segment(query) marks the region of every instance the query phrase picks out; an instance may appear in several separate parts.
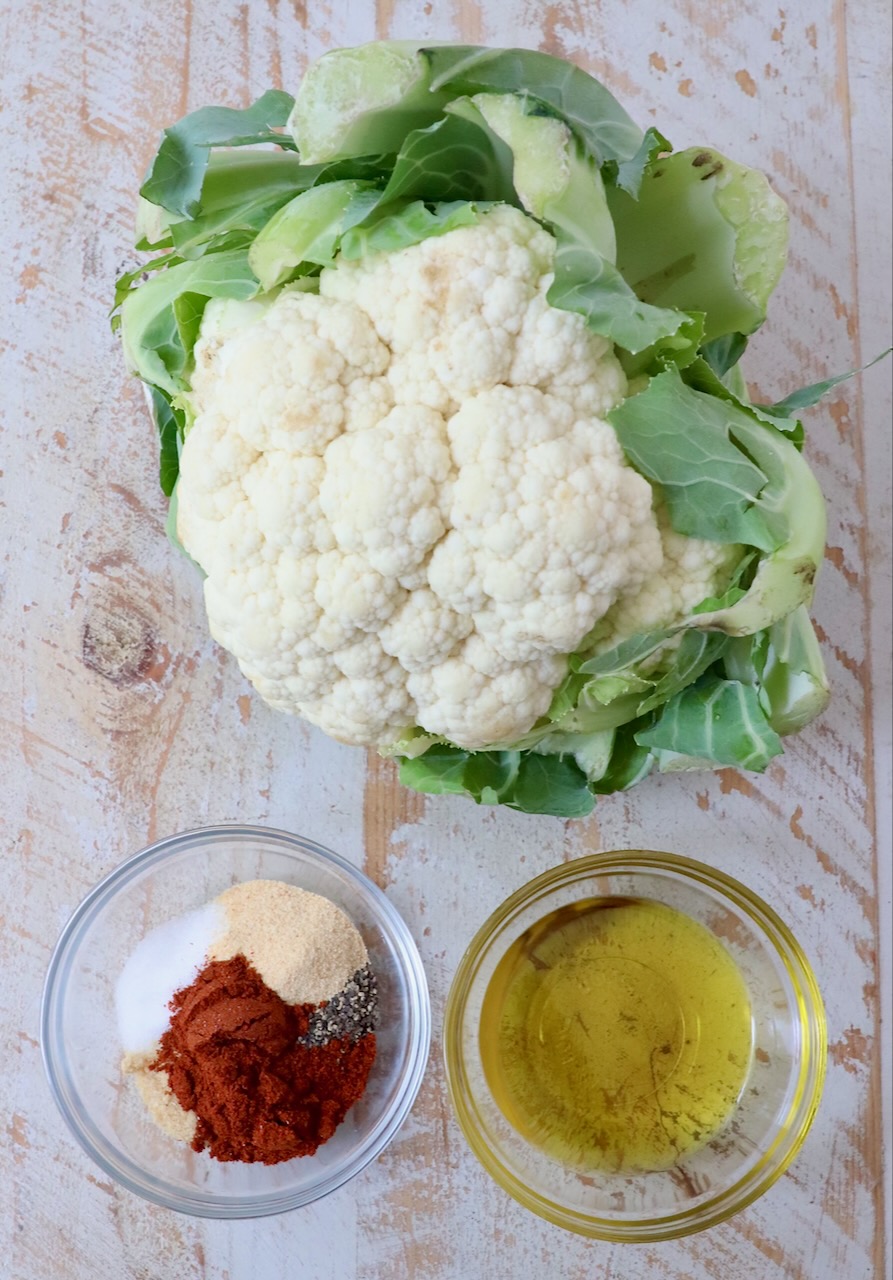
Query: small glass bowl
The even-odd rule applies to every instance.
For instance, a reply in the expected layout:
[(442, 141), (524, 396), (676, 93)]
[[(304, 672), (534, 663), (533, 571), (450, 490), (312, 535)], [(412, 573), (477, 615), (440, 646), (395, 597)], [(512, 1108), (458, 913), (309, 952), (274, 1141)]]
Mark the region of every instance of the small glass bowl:
[[(385, 896), (368, 878), (341, 857), (307, 839), (283, 831), (226, 824), (188, 832), (160, 841), (129, 858), (93, 889), (68, 922), (54, 952), (45, 983), (41, 1019), (42, 1054), (53, 1095), (77, 1141), (107, 1174), (143, 1198), (177, 1211), (210, 1218), (252, 1218), (290, 1210), (317, 1200), (351, 1179), (382, 1151), (404, 1122), (421, 1085), (429, 1049), (431, 1024), (428, 988), (419, 954), (405, 923)], [(149, 1118), (133, 1084), (122, 1075), (114, 986), (127, 958), (143, 935), (160, 923), (205, 904), (234, 883), (259, 878), (281, 880), (335, 901), (361, 931), (378, 981), (380, 1009), (376, 1059), (365, 1092), (330, 1139), (314, 1155), (272, 1165), (220, 1162), (165, 1135)]]
[[(791, 932), (771, 909), (741, 883), (701, 863), (673, 854), (633, 850), (588, 856), (550, 870), (519, 889), (494, 912), (472, 940), (455, 975), (445, 1011), (444, 1050), (449, 1091), (461, 1127), (472, 1150), (498, 1184), (529, 1209), (557, 1225), (591, 1237), (613, 1241), (656, 1241), (694, 1233), (729, 1218), (764, 1193), (790, 1164), (802, 1144), (817, 1109), (825, 1073), (826, 1031), (822, 1000), (813, 972)], [(569, 1168), (531, 1144), (510, 1125), (489, 1088), (482, 1061), (480, 1042), (496, 1030), (482, 1023), (484, 996), (497, 964), (521, 934), (552, 911), (589, 898), (616, 896), (656, 900), (694, 919), (719, 938), (740, 969), (750, 993), (753, 1037), (752, 1065), (734, 1111), (711, 1141), (663, 1171), (613, 1174)]]

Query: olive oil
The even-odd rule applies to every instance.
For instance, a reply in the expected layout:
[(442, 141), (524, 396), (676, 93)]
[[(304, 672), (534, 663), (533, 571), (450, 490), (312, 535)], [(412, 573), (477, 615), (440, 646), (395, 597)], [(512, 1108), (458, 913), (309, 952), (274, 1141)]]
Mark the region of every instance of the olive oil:
[(751, 1009), (744, 978), (724, 946), (700, 923), (660, 903), (643, 899), (611, 897), (583, 901), (550, 913), (519, 938), (500, 961), (485, 993), (481, 1021), (481, 1053), (488, 1084), (506, 1118), (518, 1132), (550, 1155), (580, 1170), (626, 1173), (666, 1169), (711, 1139), (730, 1115), (747, 1079), (752, 1053)]

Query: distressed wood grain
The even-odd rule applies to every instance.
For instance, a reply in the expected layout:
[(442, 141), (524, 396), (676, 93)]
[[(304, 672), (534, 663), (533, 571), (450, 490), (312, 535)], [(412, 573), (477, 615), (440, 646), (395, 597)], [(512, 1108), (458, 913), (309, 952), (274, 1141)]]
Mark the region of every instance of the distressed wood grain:
[[(835, 693), (832, 709), (758, 779), (735, 774), (650, 779), (630, 794), (606, 799), (586, 824), (483, 810), (455, 798), (423, 799), (400, 789), (392, 765), (341, 746), (265, 707), (206, 636), (198, 581), (165, 543), (153, 442), (137, 387), (125, 376), (106, 318), (113, 277), (135, 259), (129, 244), (135, 192), (163, 125), (207, 102), (245, 103), (272, 84), (293, 89), (306, 63), (329, 47), (389, 36), (526, 45), (570, 57), (603, 78), (640, 122), (656, 121), (679, 148), (704, 141), (768, 171), (792, 210), (791, 263), (747, 364), (753, 387), (768, 397), (866, 360), (887, 344), (890, 312), (890, 13), (888, 0), (658, 2), (414, 0), (179, 0), (12, 1), (0, 11), (0, 123), (4, 155), (0, 232), (6, 253), (0, 338), (0, 781), (0, 966), (0, 1124), (0, 1276), (14, 1280), (437, 1280), (582, 1280), (596, 1274), (628, 1280), (878, 1280), (889, 1272), (890, 1036), (878, 1013), (890, 1009), (890, 372), (882, 367), (840, 388), (809, 419), (808, 453), (829, 499), (829, 544), (815, 609)], [(37, 1032), (40, 987), (51, 949), (68, 914), (96, 880), (136, 847), (181, 828), (232, 818), (301, 830), (365, 866), (405, 915), (422, 950), (435, 1004), (435, 1046), (419, 1102), (394, 1144), (351, 1185), (302, 1212), (252, 1223), (203, 1223), (160, 1211), (111, 1185), (70, 1140), (42, 1079)], [(466, 942), (493, 906), (528, 878), (563, 859), (623, 845), (690, 852), (745, 880), (789, 921), (815, 964), (827, 1006), (831, 1057), (824, 1101), (798, 1162), (763, 1199), (727, 1224), (690, 1240), (633, 1248), (586, 1242), (529, 1216), (490, 1181), (467, 1150), (446, 1103), (438, 1032), (447, 986)]]

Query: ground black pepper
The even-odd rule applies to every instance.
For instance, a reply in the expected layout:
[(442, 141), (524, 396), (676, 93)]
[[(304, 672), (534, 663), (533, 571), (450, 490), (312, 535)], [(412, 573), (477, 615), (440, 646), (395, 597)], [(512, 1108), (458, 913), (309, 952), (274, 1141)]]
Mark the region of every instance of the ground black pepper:
[(354, 1041), (375, 1030), (378, 1024), (378, 981), (367, 964), (358, 970), (337, 994), (311, 1013), (308, 1029), (301, 1042), (309, 1046), (321, 1045), (333, 1039), (349, 1038)]

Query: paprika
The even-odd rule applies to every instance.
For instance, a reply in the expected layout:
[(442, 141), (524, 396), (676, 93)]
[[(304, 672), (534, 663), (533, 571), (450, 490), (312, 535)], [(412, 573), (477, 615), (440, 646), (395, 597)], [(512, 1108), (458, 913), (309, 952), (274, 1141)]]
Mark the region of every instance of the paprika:
[(289, 1005), (267, 984), (243, 954), (206, 963), (190, 985), (176, 992), (170, 1004), (172, 1015), (150, 1070), (166, 1073), (171, 1092), (185, 1111), (194, 1113), (197, 1119), (191, 1146), (222, 1161), (273, 1163), (312, 1154), (328, 1140), (364, 1091), (376, 1055), (376, 1034), (358, 1026), (354, 1033), (324, 1040), (310, 1030), (324, 1004)]

